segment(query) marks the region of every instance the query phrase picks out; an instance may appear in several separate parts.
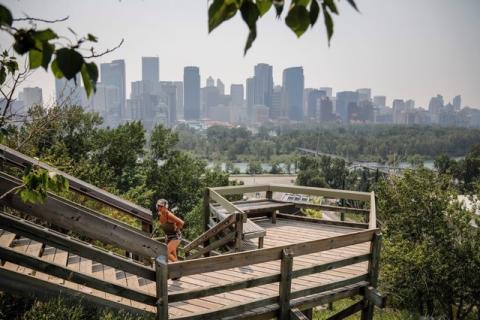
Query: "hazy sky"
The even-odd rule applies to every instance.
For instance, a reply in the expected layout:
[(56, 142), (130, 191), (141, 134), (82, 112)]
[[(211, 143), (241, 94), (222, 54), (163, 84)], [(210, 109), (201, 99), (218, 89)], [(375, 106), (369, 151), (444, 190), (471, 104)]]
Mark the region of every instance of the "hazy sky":
[[(127, 67), (127, 94), (130, 90), (130, 82), (141, 79), (141, 56), (160, 56), (160, 80), (182, 80), (184, 65), (196, 65), (200, 67), (202, 86), (209, 75), (222, 79), (228, 89), (231, 83), (244, 83), (246, 78), (252, 75), (254, 64), (262, 62), (273, 64), (274, 83), (281, 84), (282, 69), (292, 66), (304, 66), (305, 87), (332, 86), (335, 92), (366, 87), (373, 88), (373, 95), (386, 95), (388, 104), (394, 98), (415, 99), (418, 106), (427, 106), (430, 97), (440, 92), (448, 102), (456, 94), (462, 95), (464, 105), (480, 107), (480, 0), (356, 0), (362, 13), (356, 13), (344, 0), (339, 3), (340, 16), (335, 18), (335, 33), (329, 49), (322, 20), (299, 40), (285, 25), (283, 20), (275, 19), (273, 11), (262, 19), (258, 26), (259, 35), (252, 48), (244, 58), (243, 49), (247, 31), (239, 14), (209, 35), (207, 31), (207, 16), (208, 2), (204, 0), (33, 0), (8, 0), (3, 2), (17, 17), (23, 14), (50, 19), (71, 16), (67, 22), (51, 26), (60, 34), (72, 37), (66, 27), (71, 27), (80, 35), (90, 32), (99, 37), (98, 49), (115, 46), (123, 37), (126, 41), (121, 48), (107, 56), (97, 59), (98, 63), (125, 58)], [(27, 85), (43, 87), (45, 99), (52, 98), (54, 93), (54, 76), (37, 70)], [(8, 43), (3, 34), (0, 38), (2, 50)]]

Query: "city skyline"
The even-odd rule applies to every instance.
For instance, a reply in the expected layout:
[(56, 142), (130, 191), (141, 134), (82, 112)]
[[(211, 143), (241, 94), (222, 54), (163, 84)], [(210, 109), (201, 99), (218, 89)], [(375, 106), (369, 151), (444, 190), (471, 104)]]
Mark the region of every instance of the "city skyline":
[[(99, 37), (99, 48), (113, 47), (124, 37), (126, 42), (120, 49), (104, 57), (95, 60), (97, 64), (122, 59), (126, 62), (126, 83), (141, 80), (141, 56), (159, 56), (161, 68), (160, 80), (181, 80), (184, 65), (199, 65), (202, 82), (209, 76), (222, 79), (227, 87), (234, 83), (242, 83), (251, 73), (254, 65), (264, 62), (274, 66), (273, 80), (276, 85), (282, 83), (282, 70), (292, 66), (303, 66), (305, 73), (305, 88), (317, 88), (323, 86), (333, 87), (337, 91), (345, 91), (365, 87), (374, 88), (376, 95), (385, 95), (391, 100), (398, 97), (414, 99), (418, 106), (426, 107), (430, 97), (440, 93), (448, 100), (461, 93), (465, 105), (480, 107), (480, 66), (475, 58), (480, 55), (480, 45), (477, 40), (480, 24), (475, 14), (480, 8), (479, 1), (468, 0), (453, 2), (444, 0), (415, 2), (415, 10), (411, 10), (414, 1), (386, 1), (366, 0), (359, 3), (361, 13), (354, 12), (346, 3), (339, 4), (340, 16), (335, 17), (335, 33), (330, 49), (327, 44), (323, 28), (319, 24), (299, 40), (270, 13), (259, 23), (259, 36), (253, 47), (244, 58), (242, 49), (247, 32), (239, 15), (208, 36), (207, 31), (207, 2), (166, 1), (159, 4), (152, 1), (134, 2), (103, 1), (99, 3), (91, 1), (72, 1), (62, 7), (52, 1), (35, 2), (26, 0), (19, 2), (9, 0), (5, 4), (19, 17), (24, 12), (30, 15), (48, 18), (70, 16), (69, 21), (54, 26), (55, 30), (65, 31), (66, 26), (70, 26), (79, 34), (93, 33)], [(30, 87), (39, 86), (43, 89), (46, 100), (54, 96), (52, 75), (38, 70), (24, 86)], [(105, 17), (115, 17), (106, 28), (104, 21)], [(135, 21), (133, 26), (127, 27), (126, 21)], [(170, 30), (174, 26), (174, 32), (160, 32), (157, 30)], [(130, 90), (127, 85), (127, 97)]]

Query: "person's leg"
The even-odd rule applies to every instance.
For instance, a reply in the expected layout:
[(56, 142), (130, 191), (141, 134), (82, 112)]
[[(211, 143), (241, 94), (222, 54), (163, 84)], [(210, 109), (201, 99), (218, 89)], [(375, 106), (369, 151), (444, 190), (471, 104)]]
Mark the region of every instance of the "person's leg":
[(174, 240), (170, 240), (167, 245), (168, 254), (169, 258), (170, 261), (174, 262), (178, 260), (177, 257), (177, 249), (181, 242), (181, 241), (176, 239)]

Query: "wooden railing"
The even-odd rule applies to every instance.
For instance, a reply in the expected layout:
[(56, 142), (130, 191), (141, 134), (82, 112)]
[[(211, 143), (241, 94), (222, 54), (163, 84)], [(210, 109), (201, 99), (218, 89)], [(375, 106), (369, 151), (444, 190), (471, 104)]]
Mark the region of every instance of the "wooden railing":
[(150, 211), (144, 208), (101, 189), (74, 177), (51, 166), (41, 161), (27, 156), (4, 145), (0, 144), (0, 159), (12, 165), (20, 168), (24, 168), (27, 166), (37, 166), (50, 172), (54, 172), (58, 175), (65, 177), (69, 182), (69, 188), (74, 191), (87, 197), (93, 199), (102, 203), (121, 212), (136, 218), (140, 220), (142, 225), (142, 230), (148, 233), (151, 233), (152, 216)]
[[(216, 319), (240, 314), (247, 311), (269, 306), (269, 312), (274, 312), (273, 316), (277, 316), (282, 319), (286, 319), (285, 315), (289, 313), (292, 308), (301, 308), (309, 303), (308, 297), (332, 290), (350, 286), (359, 293), (371, 284), (375, 284), (378, 273), (378, 257), (381, 237), (378, 233), (379, 229), (372, 229), (335, 237), (276, 247), (230, 254), (187, 261), (176, 262), (168, 265), (168, 278), (172, 278), (210, 272), (280, 260), (280, 268), (277, 273), (248, 279), (242, 281), (173, 293), (166, 297), (170, 303), (205, 297), (237, 290), (275, 283), (279, 283), (279, 290), (278, 295), (263, 298), (213, 311), (177, 318), (179, 320)], [(366, 273), (350, 278), (314, 287), (293, 291), (291, 285), (293, 279), (357, 263), (369, 260), (369, 267)], [(369, 253), (363, 254), (318, 265), (293, 270), (293, 261), (295, 257), (359, 244), (365, 242), (371, 242), (371, 248)], [(164, 301), (164, 306), (168, 305)]]
[[(22, 253), (7, 247), (0, 247), (0, 256), (3, 261), (7, 261), (25, 267), (62, 279), (118, 296), (158, 308), (158, 314), (164, 314), (165, 308), (161, 302), (165, 295), (164, 288), (165, 283), (162, 279), (167, 277), (166, 245), (160, 244), (155, 261), (156, 268), (149, 267), (125, 258), (121, 256), (90, 244), (38, 225), (0, 211), (0, 228), (16, 234), (80, 256), (87, 259), (118, 269), (148, 280), (157, 282), (157, 296), (153, 296), (147, 293), (134, 290), (126, 286), (109, 282), (79, 271), (76, 271), (54, 262), (44, 260), (37, 257)], [(33, 288), (43, 288), (47, 291), (56, 285), (31, 277), (26, 277), (1, 267), (0, 272), (0, 282), (9, 280), (24, 284), (26, 283)], [(55, 289), (74, 295), (80, 294), (79, 292), (63, 287)], [(107, 305), (116, 303), (112, 301), (104, 301)], [(132, 231), (129, 231), (131, 236), (135, 237)], [(166, 316), (158, 319), (167, 319)]]
[[(369, 209), (363, 208), (356, 208), (343, 206), (323, 205), (301, 202), (276, 201), (292, 204), (299, 208), (310, 208), (320, 210), (341, 212), (341, 221), (346, 225), (375, 229), (377, 225), (376, 220), (376, 213), (375, 196), (374, 192), (359, 192), (355, 191), (308, 187), (300, 186), (284, 185), (270, 184), (268, 185), (234, 186), (211, 188), (206, 194), (204, 201), (209, 201), (211, 197), (212, 193), (222, 196), (231, 195), (242, 195), (248, 193), (255, 193), (264, 192), (267, 199), (271, 200), (275, 192), (299, 194), (322, 197), (326, 198), (344, 200), (352, 200), (368, 204)], [(352, 222), (345, 222), (344, 213), (349, 213), (359, 215), (364, 218), (368, 224), (363, 225)], [(205, 210), (205, 220), (210, 213)], [(333, 224), (335, 222), (324, 220), (327, 223)]]

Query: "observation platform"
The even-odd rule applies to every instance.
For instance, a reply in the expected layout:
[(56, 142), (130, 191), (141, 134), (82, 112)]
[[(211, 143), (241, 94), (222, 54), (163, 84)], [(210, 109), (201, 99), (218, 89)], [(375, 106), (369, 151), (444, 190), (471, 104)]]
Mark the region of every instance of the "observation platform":
[[(309, 319), (314, 306), (361, 294), (363, 299), (345, 310), (339, 319), (362, 310), (367, 319), (373, 317), (373, 305), (384, 306), (386, 300), (375, 290), (381, 237), (376, 226), (374, 194), (325, 189), (271, 185), (211, 188), (205, 190), (204, 205), (205, 232), (184, 247), (186, 260), (168, 264), (165, 259), (165, 245), (150, 238), (147, 229), (139, 230), (51, 193), (44, 204), (26, 204), (14, 193), (3, 198), (4, 212), (0, 212), (0, 289), (38, 298), (47, 298), (60, 295), (103, 306), (139, 313), (156, 314), (157, 319)], [(83, 195), (131, 215), (139, 208), (115, 197), (110, 198), (106, 192), (78, 180), (82, 188), (74, 189)], [(307, 195), (311, 197), (350, 200), (352, 207), (275, 201), (272, 196), (274, 192), (287, 192)], [(310, 218), (302, 215), (301, 209), (307, 208), (360, 216), (356, 221), (326, 220)], [(124, 250), (130, 259), (65, 234), (66, 231)], [(0, 172), (0, 195), (19, 185), (22, 181)], [(265, 198), (249, 201), (229, 201), (225, 198), (253, 192), (261, 193)], [(43, 222), (39, 224), (19, 218), (19, 213)], [(10, 164), (21, 167), (22, 163), (13, 160), (3, 149)], [(134, 215), (147, 226), (144, 213)], [(34, 161), (39, 165), (45, 165), (23, 155), (23, 162)], [(68, 179), (73, 178), (56, 170)]]

